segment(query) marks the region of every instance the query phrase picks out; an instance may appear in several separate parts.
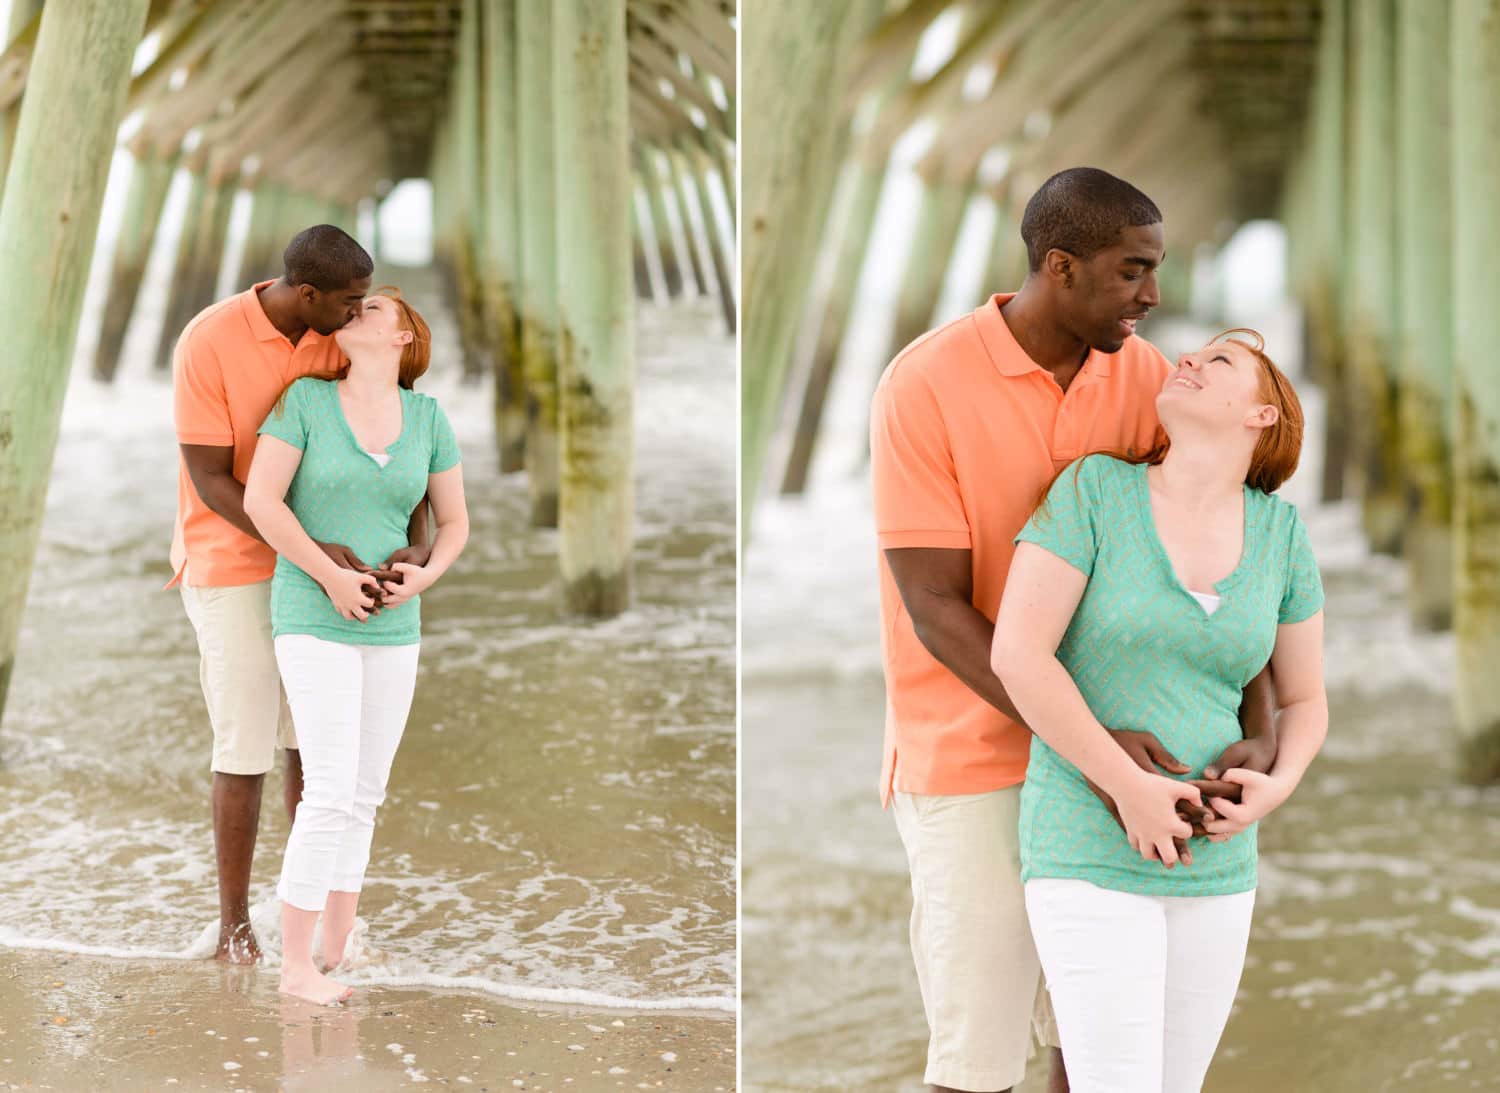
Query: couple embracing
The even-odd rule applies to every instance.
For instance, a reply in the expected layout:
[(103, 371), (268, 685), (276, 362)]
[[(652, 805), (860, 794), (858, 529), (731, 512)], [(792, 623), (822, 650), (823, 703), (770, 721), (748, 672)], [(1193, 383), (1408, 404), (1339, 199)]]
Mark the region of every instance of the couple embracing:
[[(184, 329), (173, 354), (174, 416), (181, 457), (171, 566), (200, 649), (200, 679), (213, 732), (212, 807), (220, 902), (217, 959), (254, 964), (262, 955), (250, 924), (248, 893), (263, 782), (279, 746), (285, 750), (285, 806), (292, 825), (280, 872), (282, 991), (320, 1004), (342, 1003), (352, 990), (325, 975), (343, 960), (370, 855), (375, 819), (413, 699), (420, 646), (420, 595), (449, 569), (466, 544), (468, 524), (458, 446), (448, 419), (434, 400), (413, 390), (430, 363), (430, 335), (420, 315), (392, 288), (370, 294), (373, 261), (356, 241), (337, 227), (319, 224), (296, 235), (284, 252), (284, 276), (252, 287), (203, 311)], [(313, 936), (322, 915), (321, 966), (313, 962)]]
[(906, 849), (914, 894), (910, 937), (930, 1033), (926, 1081), (938, 1090), (1003, 1091), (1023, 1080), (1033, 1029), (1052, 1050), (1050, 1088), (1085, 1093), (1184, 1093), (1200, 1089), (1234, 1001), (1248, 942), (1256, 882), (1256, 825), (1292, 794), (1327, 735), (1321, 579), (1298, 512), (1274, 492), (1296, 469), (1304, 425), (1298, 398), (1254, 331), (1231, 330), (1171, 364), (1134, 329), (1159, 301), (1154, 272), (1165, 256), (1162, 214), (1144, 193), (1104, 171), (1078, 167), (1051, 177), (1028, 202), (1021, 226), (1030, 266), (1024, 285), (907, 346), (883, 375), (872, 410), (872, 469), (879, 548), (887, 712), (882, 789)]

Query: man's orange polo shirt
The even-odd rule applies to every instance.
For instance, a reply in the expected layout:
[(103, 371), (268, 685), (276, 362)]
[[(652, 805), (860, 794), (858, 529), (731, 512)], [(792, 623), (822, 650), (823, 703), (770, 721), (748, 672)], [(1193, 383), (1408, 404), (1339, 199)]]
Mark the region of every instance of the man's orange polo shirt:
[[(283, 390), (294, 380), (312, 374), (327, 375), (336, 371), (346, 359), (333, 338), (308, 329), (295, 345), (269, 322), (258, 293), (273, 282), (267, 281), (205, 309), (189, 323), (176, 343), (173, 356), (175, 425), (178, 442), (191, 445), (233, 446), (233, 476), (242, 483), (247, 479), (259, 429)], [(271, 548), (239, 530), (207, 507), (199, 496), (179, 454), (178, 509), (170, 557), (174, 575), (168, 587), (179, 583), (187, 566), (192, 586), (239, 586), (270, 579), (277, 559)]]
[[(1154, 402), (1170, 369), (1165, 357), (1146, 341), (1132, 335), (1116, 354), (1090, 353), (1065, 395), (1050, 373), (1030, 359), (1014, 338), (999, 309), (1012, 296), (996, 295), (976, 311), (927, 334), (906, 348), (887, 368), (873, 400), (871, 434), (875, 518), (880, 549), (911, 547), (969, 549), (972, 553), (974, 606), (989, 619), (995, 619), (1017, 536), (1055, 474), (1074, 459), (1096, 450), (1146, 450), (1159, 426)], [(920, 644), (883, 554), (880, 560), (882, 643), (888, 697), (881, 793), (884, 804), (893, 790), (926, 795), (974, 794), (1017, 784), (1025, 778), (1031, 735), (974, 693)]]

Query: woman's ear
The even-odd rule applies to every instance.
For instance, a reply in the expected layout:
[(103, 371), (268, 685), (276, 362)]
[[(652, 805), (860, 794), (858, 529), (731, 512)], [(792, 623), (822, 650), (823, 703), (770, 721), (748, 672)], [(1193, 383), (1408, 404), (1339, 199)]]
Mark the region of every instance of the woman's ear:
[(1279, 419), (1279, 411), (1276, 406), (1269, 404), (1263, 404), (1247, 418), (1247, 425), (1254, 428), (1268, 428), (1276, 424)]
[(408, 330), (398, 330), (395, 344), (404, 346), (411, 343), (414, 339), (414, 335), (412, 331)]

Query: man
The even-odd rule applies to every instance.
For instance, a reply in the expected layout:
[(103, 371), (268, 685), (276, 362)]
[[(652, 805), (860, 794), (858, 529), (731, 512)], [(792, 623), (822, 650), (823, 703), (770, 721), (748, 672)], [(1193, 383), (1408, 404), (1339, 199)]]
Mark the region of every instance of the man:
[[(285, 274), (209, 307), (188, 323), (174, 350), (174, 415), (181, 456), (177, 516), (171, 553), (174, 577), (199, 643), (201, 682), (214, 735), (212, 809), (220, 900), (220, 930), (215, 958), (234, 963), (256, 963), (261, 954), (248, 917), (248, 893), (264, 776), (271, 769), (277, 744), (286, 749), (284, 805), (292, 818), (302, 791), (301, 766), (275, 659), (270, 617), (270, 583), (276, 558), (243, 510), (243, 495), (258, 430), (283, 390), (295, 379), (308, 375), (332, 376), (345, 361), (331, 335), (360, 313), (373, 271), (373, 260), (353, 238), (332, 225), (317, 225), (298, 234), (284, 252)], [(413, 546), (380, 563), (383, 571), (398, 561), (426, 564), (426, 505), (412, 517)], [(371, 568), (339, 544), (320, 544), (340, 565), (368, 572)]]
[[(872, 411), (872, 472), (881, 565), (882, 635), (888, 696), (881, 801), (892, 805), (912, 873), (911, 941), (931, 1036), (925, 1080), (936, 1090), (1006, 1091), (1024, 1077), (1033, 1021), (1051, 1052), (1051, 1089), (1067, 1091), (1067, 1080), (1025, 913), (1016, 822), (1031, 736), (988, 663), (994, 622), (1017, 535), (1059, 469), (1090, 451), (1149, 448), (1158, 427), (1154, 401), (1169, 371), (1167, 360), (1133, 331), (1159, 301), (1155, 272), (1164, 256), (1162, 216), (1153, 202), (1133, 186), (1096, 168), (1074, 168), (1053, 176), (1030, 198), (1020, 226), (1031, 270), (1018, 293), (996, 296), (971, 314), (926, 334), (897, 355), (880, 382)], [(1268, 769), (1274, 757), (1269, 679), (1265, 672), (1249, 689), (1242, 716), (1248, 738), (1219, 763)], [(1186, 772), (1149, 733), (1116, 732), (1115, 737), (1143, 767)]]

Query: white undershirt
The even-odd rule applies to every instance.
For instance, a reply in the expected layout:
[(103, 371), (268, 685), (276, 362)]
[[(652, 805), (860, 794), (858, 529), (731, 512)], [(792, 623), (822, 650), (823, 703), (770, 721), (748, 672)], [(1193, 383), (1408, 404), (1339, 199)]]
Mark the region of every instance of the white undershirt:
[(1221, 596), (1217, 594), (1203, 593), (1189, 590), (1190, 594), (1195, 598), (1202, 607), (1206, 614), (1211, 615), (1218, 609), (1221, 603)]
[(365, 450), (365, 454), (369, 455), (373, 459), (383, 468), (389, 463), (392, 457), (389, 453), (379, 453)]

